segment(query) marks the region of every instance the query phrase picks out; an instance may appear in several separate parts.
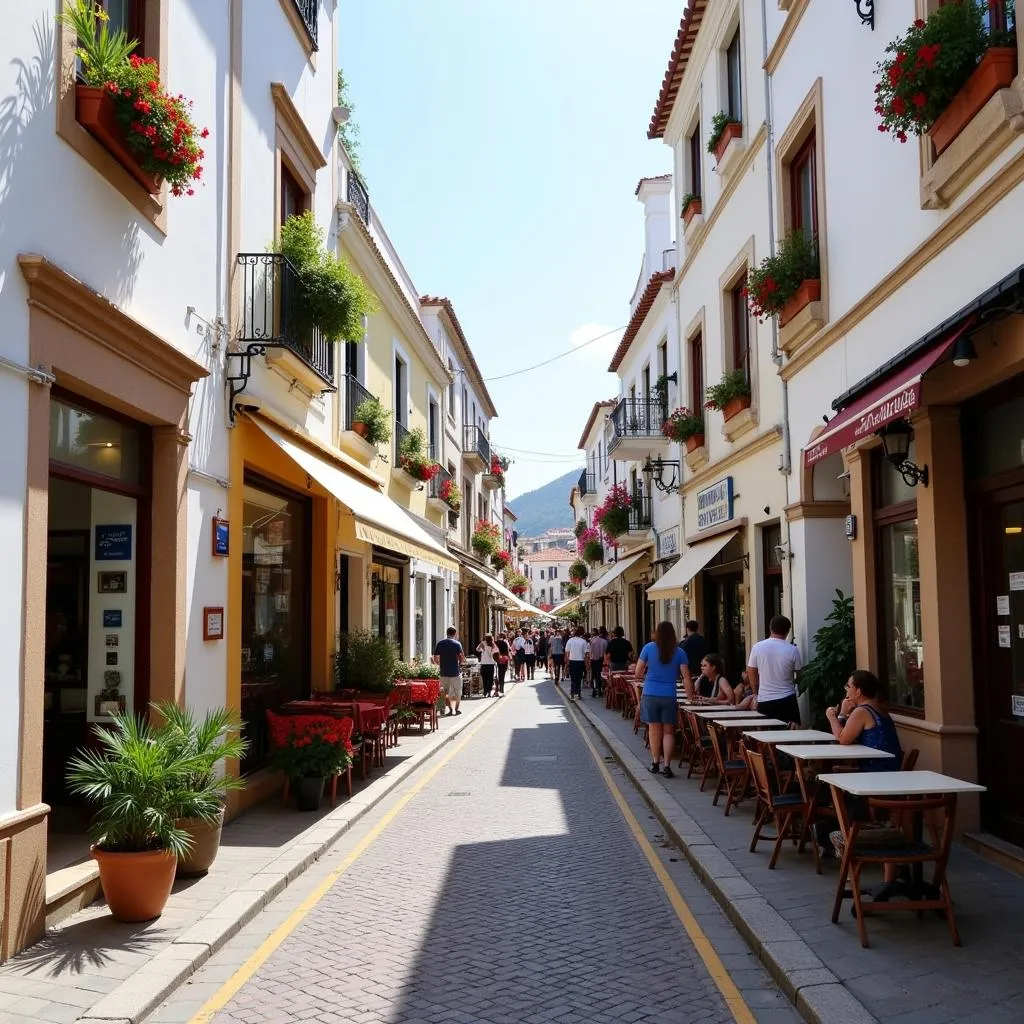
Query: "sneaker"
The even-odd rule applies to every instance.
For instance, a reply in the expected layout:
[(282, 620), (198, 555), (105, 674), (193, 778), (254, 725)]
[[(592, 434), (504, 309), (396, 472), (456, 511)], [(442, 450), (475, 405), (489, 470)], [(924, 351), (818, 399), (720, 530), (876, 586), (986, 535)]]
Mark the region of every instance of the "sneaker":
[(669, 765), (666, 765), (662, 770), (661, 774), (665, 778), (674, 778), (674, 773)]

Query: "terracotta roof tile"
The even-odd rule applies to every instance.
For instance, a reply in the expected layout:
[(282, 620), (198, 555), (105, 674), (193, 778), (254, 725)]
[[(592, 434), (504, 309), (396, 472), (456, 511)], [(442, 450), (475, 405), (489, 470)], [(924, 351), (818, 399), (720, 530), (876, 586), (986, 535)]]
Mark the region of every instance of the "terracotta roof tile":
[(641, 178), (636, 187), (634, 195), (638, 197), (640, 189), (641, 189), (645, 182), (670, 181), (672, 180), (672, 174), (665, 174), (657, 176)]
[(551, 562), (574, 561), (579, 557), (577, 553), (564, 548), (552, 547), (535, 552), (531, 552), (525, 555), (523, 560), (529, 562), (549, 561)]
[(683, 15), (648, 131), (648, 139), (654, 139), (663, 137), (693, 47), (693, 43), (701, 24), (703, 16), (709, 0), (689, 0)]
[(675, 272), (672, 268), (654, 274), (649, 280), (625, 331), (608, 368), (609, 372), (616, 372), (643, 324), (663, 284), (672, 282)]
[(612, 407), (617, 403), (615, 398), (596, 402), (593, 407), (584, 428), (578, 447), (585, 450), (586, 446), (586, 439), (590, 432), (595, 422), (597, 417), (602, 409)]

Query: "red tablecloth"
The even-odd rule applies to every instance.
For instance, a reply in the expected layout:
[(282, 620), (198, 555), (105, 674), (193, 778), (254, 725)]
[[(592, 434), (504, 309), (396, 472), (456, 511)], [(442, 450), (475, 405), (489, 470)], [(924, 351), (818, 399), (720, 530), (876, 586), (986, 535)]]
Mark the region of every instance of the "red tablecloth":
[(313, 714), (340, 716), (352, 714), (357, 732), (374, 731), (383, 726), (388, 717), (388, 707), (383, 703), (364, 701), (328, 701), (324, 700), (308, 701), (296, 700), (283, 705), (280, 710), (289, 715), (300, 714), (304, 715)]
[(440, 679), (424, 679), (422, 680), (412, 680), (406, 681), (412, 686), (412, 701), (416, 702), (433, 703), (437, 701), (440, 691)]

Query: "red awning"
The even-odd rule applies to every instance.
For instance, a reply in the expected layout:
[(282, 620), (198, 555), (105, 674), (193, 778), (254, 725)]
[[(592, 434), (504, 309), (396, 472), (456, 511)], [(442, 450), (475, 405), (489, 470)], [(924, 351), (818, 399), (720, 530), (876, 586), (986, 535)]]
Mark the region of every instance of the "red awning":
[(832, 454), (876, 432), (891, 421), (904, 418), (920, 404), (921, 383), (924, 375), (943, 359), (963, 333), (973, 325), (972, 318), (953, 330), (941, 341), (889, 377), (879, 382), (867, 393), (835, 416), (828, 424), (824, 431), (804, 449), (805, 465), (810, 466)]

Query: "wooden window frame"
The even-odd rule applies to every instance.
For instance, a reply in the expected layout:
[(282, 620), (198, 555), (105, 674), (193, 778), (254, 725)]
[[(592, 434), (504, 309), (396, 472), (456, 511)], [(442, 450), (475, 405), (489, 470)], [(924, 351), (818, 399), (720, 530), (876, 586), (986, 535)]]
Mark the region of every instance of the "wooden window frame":
[(327, 167), (327, 160), (290, 96), (288, 89), (281, 82), (271, 82), (270, 87), (276, 115), (275, 208), (274, 223), (280, 225), (283, 220), (284, 175), (290, 174), (307, 196), (307, 209), (312, 209), (312, 199), (316, 191), (317, 173)]
[(703, 196), (703, 180), (702, 167), (703, 156), (701, 145), (700, 118), (698, 113), (697, 121), (692, 132), (687, 138), (687, 147), (688, 151), (687, 158), (689, 177), (689, 191), (699, 198)]
[(730, 370), (743, 368), (748, 384), (752, 385), (750, 358), (751, 335), (750, 326), (750, 314), (745, 294), (744, 295), (747, 267), (740, 278), (728, 291), (730, 315)]
[(805, 169), (809, 172), (811, 187), (810, 234), (812, 239), (817, 239), (819, 227), (819, 214), (817, 201), (818, 187), (818, 171), (816, 145), (817, 131), (812, 127), (810, 134), (802, 144), (789, 163), (790, 215), (790, 229), (807, 231), (807, 226), (804, 222), (802, 179)]
[(703, 409), (705, 384), (703, 331), (699, 330), (689, 340), (688, 345), (690, 380), (690, 392), (691, 412), (698, 414)]
[(743, 83), (742, 50), (740, 28), (737, 24), (735, 32), (725, 51), (726, 92), (729, 117), (738, 122), (743, 123)]
[(282, 157), (280, 167), (280, 174), (279, 219), (282, 227), (287, 219), (287, 206), (286, 199), (288, 194), (291, 190), (296, 200), (296, 215), (301, 214), (307, 211), (310, 207), (311, 196), (290, 168), (286, 159)]

